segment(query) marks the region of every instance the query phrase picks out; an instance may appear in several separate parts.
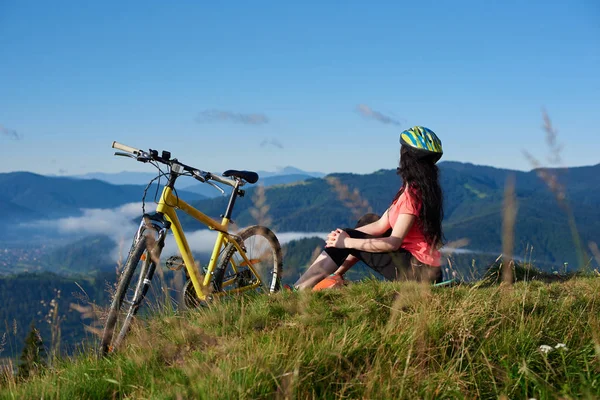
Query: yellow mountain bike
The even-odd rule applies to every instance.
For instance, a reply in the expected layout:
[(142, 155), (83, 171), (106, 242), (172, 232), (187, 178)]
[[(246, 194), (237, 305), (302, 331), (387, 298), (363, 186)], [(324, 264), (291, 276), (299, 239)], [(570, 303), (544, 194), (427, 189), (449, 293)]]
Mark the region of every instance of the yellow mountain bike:
[[(255, 172), (228, 170), (221, 176), (189, 166), (172, 157), (168, 151), (162, 151), (160, 155), (156, 150), (145, 151), (114, 142), (112, 147), (119, 150), (115, 155), (131, 157), (138, 161), (154, 165), (160, 172), (157, 178), (166, 177), (167, 182), (157, 203), (156, 212), (145, 213), (144, 201), (142, 207), (143, 217), (134, 239), (119, 279), (104, 328), (101, 341), (101, 354), (113, 352), (122, 342), (149, 289), (155, 270), (160, 264), (160, 257), (168, 231), (171, 230), (181, 255), (167, 260), (166, 265), (172, 269), (185, 268), (187, 281), (184, 287), (184, 303), (189, 307), (204, 303), (222, 295), (252, 291), (275, 292), (279, 290), (282, 270), (282, 256), (280, 244), (274, 233), (266, 227), (255, 225), (234, 234), (228, 231), (235, 202), (238, 197), (243, 197), (245, 193), (241, 188), (246, 183), (256, 183), (259, 177)], [(225, 194), (224, 190), (214, 182), (229, 186), (233, 189), (220, 224), (178, 197), (175, 187), (176, 180), (182, 176), (190, 176), (201, 182), (211, 185)], [(205, 270), (197, 266), (175, 210), (184, 212), (218, 233), (210, 260)], [(167, 171), (161, 170), (161, 165), (166, 166)]]

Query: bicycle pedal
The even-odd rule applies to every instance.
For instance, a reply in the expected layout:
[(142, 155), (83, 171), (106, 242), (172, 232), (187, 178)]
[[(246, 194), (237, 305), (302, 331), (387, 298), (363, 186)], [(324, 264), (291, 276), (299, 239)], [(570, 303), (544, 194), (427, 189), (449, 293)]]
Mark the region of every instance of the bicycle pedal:
[(168, 269), (175, 271), (182, 269), (185, 265), (184, 260), (179, 256), (172, 256), (168, 258), (165, 264)]

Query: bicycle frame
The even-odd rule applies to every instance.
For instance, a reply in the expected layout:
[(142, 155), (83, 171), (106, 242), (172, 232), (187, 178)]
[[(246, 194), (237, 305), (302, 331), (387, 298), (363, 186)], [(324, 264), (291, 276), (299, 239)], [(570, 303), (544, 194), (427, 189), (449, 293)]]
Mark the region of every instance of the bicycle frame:
[[(244, 260), (240, 265), (236, 265), (232, 260), (232, 267), (236, 273), (239, 266), (244, 265), (248, 267), (257, 279), (256, 283), (242, 288), (232, 289), (231, 293), (240, 292), (255, 289), (262, 284), (260, 277), (252, 265), (252, 261), (248, 259), (246, 253), (235, 238), (227, 231), (231, 220), (226, 214), (219, 223), (174, 195), (172, 189), (167, 184), (164, 188), (157, 206), (156, 212), (162, 214), (170, 224), (175, 240), (196, 293), (200, 300), (206, 300), (208, 296), (212, 294), (211, 281), (222, 247), (229, 243), (233, 244)], [(206, 275), (202, 276), (201, 270), (197, 268), (194, 259), (175, 209), (181, 210), (209, 228), (218, 232), (210, 260), (207, 269)], [(228, 210), (234, 207), (231, 200)], [(232, 282), (224, 282), (224, 286)], [(236, 186), (233, 193), (237, 190)]]

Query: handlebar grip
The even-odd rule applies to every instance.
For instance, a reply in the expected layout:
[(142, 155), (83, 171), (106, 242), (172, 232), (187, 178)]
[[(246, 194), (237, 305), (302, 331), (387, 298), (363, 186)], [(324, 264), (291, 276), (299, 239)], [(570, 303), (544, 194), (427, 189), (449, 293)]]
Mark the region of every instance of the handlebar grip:
[(137, 155), (137, 154), (141, 153), (141, 150), (122, 144), (115, 141), (113, 141), (112, 145), (112, 149), (113, 148)]
[(233, 187), (235, 186), (235, 181), (215, 174), (210, 173), (211, 176), (210, 177), (211, 179), (220, 183)]

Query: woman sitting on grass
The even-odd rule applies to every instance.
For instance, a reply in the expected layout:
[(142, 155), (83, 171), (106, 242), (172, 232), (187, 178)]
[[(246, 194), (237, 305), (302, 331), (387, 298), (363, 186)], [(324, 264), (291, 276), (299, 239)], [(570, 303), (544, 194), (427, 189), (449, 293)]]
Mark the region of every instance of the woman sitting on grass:
[(392, 203), (381, 218), (374, 214), (369, 214), (360, 219), (356, 229), (337, 229), (328, 235), (324, 251), (294, 285), (298, 289), (314, 288), (315, 290), (343, 285), (343, 274), (360, 260), (389, 280), (411, 280), (434, 283), (441, 282), (442, 278), (440, 248), (443, 242), (442, 224), (443, 214), (443, 198), (436, 163), (442, 156), (442, 143), (434, 132), (424, 127), (416, 126), (401, 133), (400, 137), (401, 149), (400, 165), (397, 170), (403, 182)]

